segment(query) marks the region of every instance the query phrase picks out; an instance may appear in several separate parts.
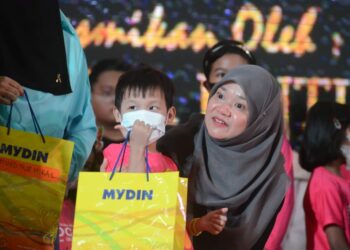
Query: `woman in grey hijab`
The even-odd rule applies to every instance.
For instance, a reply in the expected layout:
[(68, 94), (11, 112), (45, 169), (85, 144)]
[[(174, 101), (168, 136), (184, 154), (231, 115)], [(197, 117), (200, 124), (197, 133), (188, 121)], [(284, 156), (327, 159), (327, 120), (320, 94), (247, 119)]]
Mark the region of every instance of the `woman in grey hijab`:
[[(283, 158), (280, 153), (282, 142), (283, 127), (279, 85), (272, 75), (262, 68), (254, 65), (241, 65), (227, 73), (221, 82), (215, 85), (211, 90), (204, 123), (195, 137), (195, 148), (192, 156), (187, 158), (184, 168), (185, 175), (189, 176), (188, 230), (194, 235), (193, 241), (195, 249), (262, 249), (271, 230), (276, 216), (283, 201), (288, 183), (288, 179), (283, 167)], [(209, 214), (214, 211), (221, 211), (220, 229), (215, 235), (205, 232)]]

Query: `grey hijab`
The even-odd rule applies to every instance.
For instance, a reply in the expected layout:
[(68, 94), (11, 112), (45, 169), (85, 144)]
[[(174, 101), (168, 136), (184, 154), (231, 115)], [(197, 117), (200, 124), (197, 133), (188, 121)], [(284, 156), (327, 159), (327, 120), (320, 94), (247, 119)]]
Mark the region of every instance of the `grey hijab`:
[(250, 249), (259, 239), (265, 231), (281, 205), (285, 195), (288, 179), (283, 167), (283, 158), (280, 152), (282, 143), (282, 135), (283, 127), (279, 85), (272, 75), (262, 68), (254, 65), (242, 65), (232, 70), (211, 90), (209, 99), (213, 96), (219, 87), (228, 83), (237, 83), (243, 90), (247, 98), (249, 113), (248, 125), (243, 133), (234, 138), (225, 140), (217, 140), (210, 137), (204, 123), (195, 138), (195, 148), (191, 161), (185, 164), (185, 172), (190, 173), (189, 197), (191, 201), (210, 210), (225, 207), (229, 207), (228, 221), (224, 230), (218, 235), (222, 244), (229, 249)]

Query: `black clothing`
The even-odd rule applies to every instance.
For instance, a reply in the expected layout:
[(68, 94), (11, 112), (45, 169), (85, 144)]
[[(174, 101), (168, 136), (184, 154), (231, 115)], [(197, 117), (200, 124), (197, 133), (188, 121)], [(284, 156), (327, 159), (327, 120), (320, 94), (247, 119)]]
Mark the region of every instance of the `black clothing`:
[(10, 1), (0, 1), (0, 75), (9, 77), (15, 80), (21, 85), (32, 89), (57, 95), (67, 94), (72, 92), (69, 80), (63, 34), (62, 30), (58, 0), (12, 0)]

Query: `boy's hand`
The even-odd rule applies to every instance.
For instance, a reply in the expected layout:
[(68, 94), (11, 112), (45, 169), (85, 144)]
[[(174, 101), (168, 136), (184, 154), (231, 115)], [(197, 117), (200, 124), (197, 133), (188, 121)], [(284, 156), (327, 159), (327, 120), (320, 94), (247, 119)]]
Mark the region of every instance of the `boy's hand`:
[(19, 96), (23, 96), (24, 94), (24, 90), (22, 86), (17, 82), (10, 78), (5, 76), (0, 76), (0, 104), (6, 104), (8, 105), (15, 101)]
[(139, 120), (136, 120), (132, 128), (130, 135), (130, 154), (129, 161), (128, 172), (146, 172), (145, 155), (145, 149), (148, 144), (148, 141), (153, 129), (152, 128), (152, 127)]
[(136, 120), (132, 128), (130, 135), (130, 146), (136, 146), (144, 149), (148, 144), (148, 141), (153, 130), (151, 126), (146, 124), (142, 121), (138, 120)]
[[(130, 134), (130, 138), (129, 140), (131, 146), (131, 144), (140, 146), (144, 148), (148, 145), (148, 140), (153, 130), (152, 127), (139, 120), (136, 120), (133, 126)], [(114, 129), (119, 130), (122, 132), (124, 138), (126, 139), (127, 133), (127, 129), (123, 126), (119, 124), (115, 126), (114, 125)]]
[(227, 214), (228, 208), (222, 208), (210, 212), (208, 213), (204, 216), (200, 218), (196, 224), (197, 230), (200, 231), (206, 231), (214, 235), (218, 234), (222, 231), (225, 226), (227, 219)]

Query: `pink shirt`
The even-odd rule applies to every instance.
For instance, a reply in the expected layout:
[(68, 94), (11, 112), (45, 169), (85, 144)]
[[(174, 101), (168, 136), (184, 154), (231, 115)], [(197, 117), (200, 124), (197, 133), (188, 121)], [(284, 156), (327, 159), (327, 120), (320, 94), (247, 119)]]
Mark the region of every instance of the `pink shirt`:
[[(158, 152), (148, 152), (148, 161), (150, 166), (151, 172), (157, 173), (158, 172), (173, 171), (177, 171), (177, 167), (175, 163), (168, 157)], [(105, 148), (103, 152), (104, 158), (108, 160), (108, 164), (106, 168), (106, 172), (110, 172), (112, 171), (120, 151), (122, 148), (122, 144), (111, 144)], [(128, 165), (129, 157), (130, 153), (130, 149), (129, 145), (127, 145), (124, 158), (123, 167)], [(117, 170), (119, 169), (120, 163), (119, 161), (118, 165)]]
[(326, 250), (330, 249), (330, 248), (326, 234), (324, 230), (326, 226), (333, 224), (338, 226), (344, 229), (345, 235), (348, 242), (350, 245), (350, 181), (332, 173), (323, 167), (317, 167), (312, 174), (304, 198), (304, 206), (306, 223), (307, 239), (307, 249)]
[(265, 249), (270, 250), (278, 250), (282, 249), (281, 246), (283, 239), (288, 227), (289, 222), (292, 212), (294, 205), (294, 185), (293, 164), (292, 160), (293, 158), (293, 154), (292, 149), (286, 137), (284, 136), (281, 152), (283, 154), (285, 162), (284, 164), (284, 168), (290, 180), (290, 185), (286, 193), (284, 201), (281, 209), (278, 214), (276, 219), (275, 224), (265, 245)]

